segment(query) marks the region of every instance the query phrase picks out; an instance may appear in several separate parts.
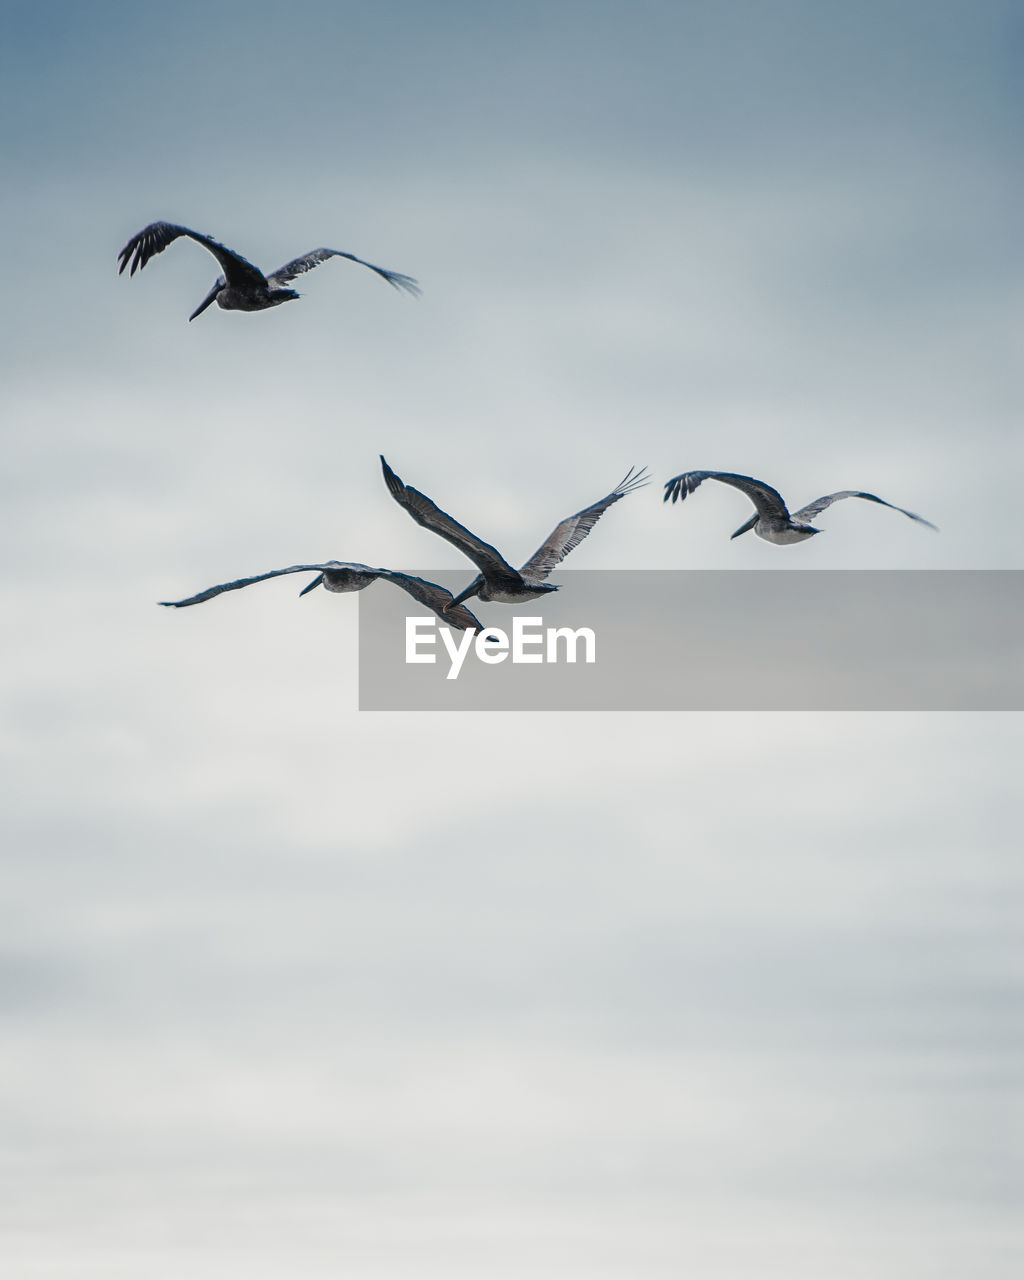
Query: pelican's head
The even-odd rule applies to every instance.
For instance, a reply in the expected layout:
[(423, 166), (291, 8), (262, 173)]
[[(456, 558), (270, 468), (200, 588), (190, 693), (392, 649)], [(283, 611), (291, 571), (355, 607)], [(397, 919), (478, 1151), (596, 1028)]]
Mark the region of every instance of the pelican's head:
[(755, 514), (743, 525), (732, 534), (730, 540), (734, 539), (744, 534), (754, 528), (759, 519), (759, 515), (756, 511)]
[(482, 576), (478, 576), (464, 591), (443, 606), (443, 612), (447, 613), (466, 600), (478, 594), (483, 584), (484, 580)]
[(195, 319), (213, 303), (217, 298), (219, 294), (226, 284), (226, 280), (224, 276), (220, 276), (215, 282), (209, 293), (203, 301), (189, 317), (189, 322)]

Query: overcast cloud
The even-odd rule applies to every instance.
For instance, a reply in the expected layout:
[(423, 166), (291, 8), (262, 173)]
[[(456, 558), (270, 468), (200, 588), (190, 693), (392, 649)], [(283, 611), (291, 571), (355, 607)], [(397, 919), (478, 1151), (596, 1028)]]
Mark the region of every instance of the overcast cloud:
[[(155, 607), (219, 581), (325, 556), (399, 568), (465, 568), (456, 550), (418, 528), (387, 498), (376, 455), (512, 555), (527, 555), (557, 519), (605, 494), (631, 464), (650, 466), (657, 484), (611, 510), (572, 559), (572, 568), (1020, 569), (1020, 6), (1012, 3), (615, 3), (7, 5), (0, 51), (5, 287), (0, 395), (4, 423), (3, 898), (0, 904), (0, 1262), (16, 1278), (488, 1277), (915, 1280), (1020, 1274), (1019, 715), (357, 714), (355, 596), (297, 595), (300, 579), (279, 579), (178, 614)], [(217, 275), (212, 258), (183, 240), (133, 278), (116, 276), (116, 250), (158, 217), (213, 234), (267, 270), (323, 243), (421, 279), (418, 302), (343, 261), (301, 278), (298, 306), (186, 320)], [(821, 537), (787, 550), (727, 535), (745, 518), (741, 495), (709, 484), (681, 509), (660, 504), (661, 481), (696, 467), (760, 475), (800, 503), (839, 487), (865, 488), (938, 523), (939, 536), (867, 503), (840, 503)]]

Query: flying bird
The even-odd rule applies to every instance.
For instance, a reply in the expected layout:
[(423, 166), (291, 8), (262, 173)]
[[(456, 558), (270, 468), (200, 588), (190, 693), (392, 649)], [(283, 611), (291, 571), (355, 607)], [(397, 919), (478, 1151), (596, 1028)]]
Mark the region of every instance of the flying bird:
[(283, 286), (332, 257), (340, 257), (367, 267), (396, 288), (415, 296), (421, 292), (416, 280), (408, 276), (375, 266), (349, 253), (326, 248), (319, 248), (289, 262), (268, 276), (241, 256), (210, 237), (178, 225), (159, 221), (150, 224), (132, 237), (119, 253), (121, 275), (131, 261), (130, 276), (183, 235), (206, 247), (217, 260), (223, 271), (204, 300), (188, 318), (191, 322), (215, 301), (221, 309), (249, 311), (263, 310), (299, 297), (299, 292)]
[(591, 506), (564, 519), (518, 572), (496, 550), (440, 509), (430, 498), (402, 482), (381, 456), (384, 479), (391, 494), (416, 522), (453, 544), (478, 566), (481, 574), (444, 609), (446, 616), (468, 598), (478, 596), (481, 600), (505, 603), (523, 603), (559, 588), (544, 581), (551, 571), (586, 537), (602, 514), (618, 500), (648, 483), (645, 468), (636, 473), (632, 468), (611, 493)]
[(738, 489), (747, 495), (755, 506), (755, 514), (730, 536), (734, 539), (753, 529), (760, 538), (778, 545), (787, 545), (805, 540), (822, 531), (812, 526), (811, 521), (835, 502), (849, 498), (859, 498), (891, 508), (936, 531), (936, 526), (919, 515), (890, 503), (870, 493), (850, 490), (840, 491), (820, 497), (791, 515), (778, 491), (761, 481), (737, 474), (712, 471), (692, 471), (675, 477), (666, 483), (663, 501), (682, 501), (707, 479), (714, 479)]
[(468, 609), (453, 604), (451, 591), (431, 582), (405, 573), (353, 563), (327, 561), (319, 564), (300, 564), (214, 586), (188, 598), (176, 601), (158, 602), (167, 607), (181, 608), (201, 603), (223, 593), (239, 589), (279, 576), (296, 573), (313, 572), (319, 574), (298, 593), (303, 596), (322, 584), (328, 592), (341, 593), (361, 591), (380, 578), (401, 588), (456, 629), (482, 631), (480, 623)]

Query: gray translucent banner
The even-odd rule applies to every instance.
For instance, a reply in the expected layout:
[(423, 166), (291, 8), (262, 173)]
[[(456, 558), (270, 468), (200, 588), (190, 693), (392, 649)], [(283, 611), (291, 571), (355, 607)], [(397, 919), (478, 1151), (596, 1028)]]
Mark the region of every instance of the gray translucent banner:
[[(485, 627), (506, 633), (507, 645), (451, 630), (405, 594), (382, 582), (359, 596), (359, 707), (370, 710), (1024, 710), (1024, 571), (781, 571), (560, 571), (554, 579), (563, 588), (531, 605), (508, 606), (467, 601)], [(459, 591), (474, 574), (424, 571), (418, 575)], [(449, 647), (461, 644), (465, 652), (451, 656)]]

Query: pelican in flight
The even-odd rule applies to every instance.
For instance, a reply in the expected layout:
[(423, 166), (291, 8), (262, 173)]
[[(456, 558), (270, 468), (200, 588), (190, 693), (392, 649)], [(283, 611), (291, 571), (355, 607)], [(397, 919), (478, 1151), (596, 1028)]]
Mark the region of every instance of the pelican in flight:
[(812, 526), (811, 521), (837, 501), (849, 498), (859, 498), (891, 508), (936, 531), (936, 526), (919, 515), (890, 503), (870, 493), (850, 490), (839, 491), (816, 499), (791, 515), (778, 491), (761, 481), (737, 474), (713, 471), (694, 471), (678, 475), (666, 483), (664, 500), (681, 501), (696, 490), (705, 479), (714, 479), (738, 489), (747, 495), (755, 506), (755, 514), (730, 536), (734, 539), (753, 529), (760, 538), (778, 545), (788, 545), (805, 540), (823, 531)]
[(132, 237), (119, 253), (121, 275), (131, 261), (131, 276), (182, 235), (188, 237), (205, 247), (217, 260), (223, 272), (217, 279), (206, 297), (188, 319), (193, 320), (215, 301), (221, 309), (249, 311), (263, 310), (299, 297), (298, 292), (285, 286), (296, 277), (312, 269), (332, 257), (341, 257), (369, 268), (394, 287), (415, 296), (421, 292), (418, 283), (411, 277), (375, 266), (349, 253), (326, 248), (319, 248), (289, 262), (268, 277), (238, 254), (209, 237), (179, 225), (159, 221), (150, 224)]
[(214, 586), (188, 598), (176, 601), (161, 601), (162, 606), (179, 608), (199, 604), (219, 595), (279, 576), (296, 573), (314, 572), (318, 575), (299, 592), (301, 597), (322, 584), (329, 592), (340, 593), (361, 591), (379, 579), (391, 582), (402, 589), (453, 627), (460, 630), (482, 630), (480, 623), (467, 608), (453, 604), (451, 592), (436, 584), (408, 574), (354, 563), (327, 561), (319, 564), (300, 564)]
[(481, 600), (515, 604), (526, 602), (559, 588), (544, 581), (550, 572), (586, 537), (603, 513), (621, 498), (647, 484), (646, 468), (636, 473), (632, 468), (613, 491), (591, 506), (564, 519), (519, 571), (510, 566), (497, 550), (465, 528), (418, 490), (404, 484), (381, 456), (384, 478), (390, 493), (415, 521), (453, 544), (478, 566), (481, 572), (469, 586), (443, 608), (446, 617), (468, 598), (478, 596)]

